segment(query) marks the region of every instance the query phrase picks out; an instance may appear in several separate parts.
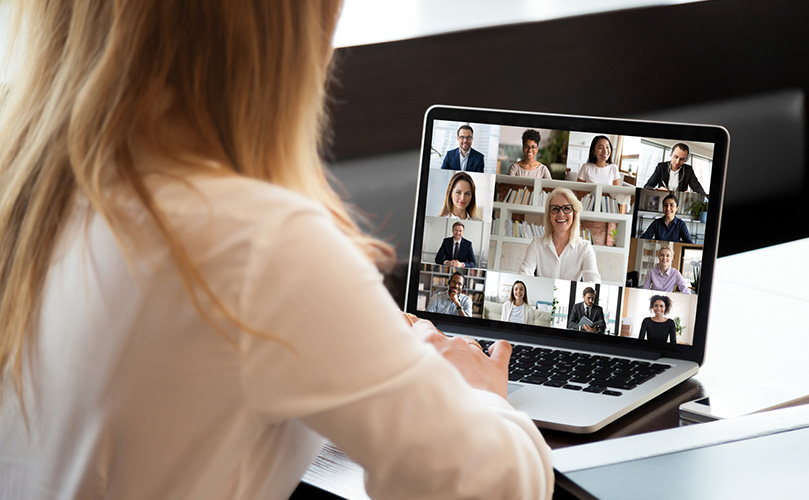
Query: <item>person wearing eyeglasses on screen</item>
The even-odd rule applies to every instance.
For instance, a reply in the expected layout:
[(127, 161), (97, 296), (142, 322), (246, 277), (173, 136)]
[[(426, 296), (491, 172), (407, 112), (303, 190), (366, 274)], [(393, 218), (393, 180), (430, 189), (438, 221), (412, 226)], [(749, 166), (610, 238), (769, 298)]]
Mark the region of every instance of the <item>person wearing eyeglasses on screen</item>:
[(507, 175), (548, 179), (552, 178), (548, 167), (536, 160), (541, 136), (537, 130), (529, 129), (522, 134), (522, 139), (523, 159), (512, 164)]
[(485, 167), (484, 162), (484, 155), (471, 147), (474, 139), (474, 132), (471, 126), (467, 125), (461, 125), (457, 132), (457, 138), (459, 147), (446, 152), (441, 168), (447, 170), (457, 170), (475, 172), (483, 172)]
[(544, 235), (534, 237), (528, 247), (523, 261), (519, 269), (520, 274), (540, 277), (578, 281), (599, 282), (601, 278), (597, 268), (595, 253), (590, 243), (580, 237), (580, 213), (583, 206), (571, 190), (564, 188), (556, 188), (548, 196), (545, 207), (544, 228)]

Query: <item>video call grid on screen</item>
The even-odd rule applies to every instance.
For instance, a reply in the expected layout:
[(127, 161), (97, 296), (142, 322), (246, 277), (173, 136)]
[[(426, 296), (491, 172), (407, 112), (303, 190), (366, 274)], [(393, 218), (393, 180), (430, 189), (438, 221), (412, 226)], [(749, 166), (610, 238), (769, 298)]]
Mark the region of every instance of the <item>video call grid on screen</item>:
[[(709, 291), (709, 284), (699, 283), (703, 272), (708, 272), (716, 253), (715, 225), (719, 214), (712, 214), (711, 189), (722, 185), (723, 179), (712, 179), (713, 165), (720, 153), (712, 141), (662, 134), (652, 136), (622, 133), (629, 123), (576, 118), (576, 127), (541, 127), (541, 122), (511, 125), (507, 120), (525, 121), (526, 115), (507, 115), (502, 124), (489, 121), (427, 119), (420, 190), (426, 198), (420, 216), (423, 229), (413, 255), (420, 262), (418, 277), (410, 276), (417, 293), (409, 294), (414, 310), (447, 316), (468, 315), (461, 319), (526, 333), (548, 333), (591, 339), (597, 336), (621, 342), (677, 343), (666, 347), (677, 349), (694, 345), (700, 295)], [(535, 264), (548, 261), (544, 233), (555, 231), (553, 222), (546, 226), (548, 197), (565, 189), (581, 204), (575, 252), (572, 243), (553, 266)], [(452, 298), (454, 273), (461, 272), (462, 286), (457, 305)], [(651, 318), (655, 304), (662, 309), (662, 317)], [(679, 167), (676, 178), (668, 177), (671, 164)], [(563, 207), (557, 222), (565, 222)], [(524, 297), (525, 307), (514, 307)], [(704, 251), (711, 257), (703, 264)]]

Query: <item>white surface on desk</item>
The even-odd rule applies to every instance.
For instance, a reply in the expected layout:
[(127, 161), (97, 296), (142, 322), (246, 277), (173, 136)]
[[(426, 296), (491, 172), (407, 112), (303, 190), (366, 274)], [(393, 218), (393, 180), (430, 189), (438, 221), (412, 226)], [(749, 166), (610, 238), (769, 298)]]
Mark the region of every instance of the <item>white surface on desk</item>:
[(741, 417), (635, 435), (553, 450), (552, 454), (554, 467), (559, 472), (565, 473), (674, 453), (687, 450), (717, 445), (809, 427), (809, 405), (794, 407)]
[(805, 359), (809, 356), (809, 267), (806, 262), (809, 251), (809, 238), (784, 244), (722, 258), (717, 262), (707, 342), (706, 360), (697, 377), (708, 388), (708, 393), (751, 383), (775, 386), (800, 393), (809, 394), (809, 370)]

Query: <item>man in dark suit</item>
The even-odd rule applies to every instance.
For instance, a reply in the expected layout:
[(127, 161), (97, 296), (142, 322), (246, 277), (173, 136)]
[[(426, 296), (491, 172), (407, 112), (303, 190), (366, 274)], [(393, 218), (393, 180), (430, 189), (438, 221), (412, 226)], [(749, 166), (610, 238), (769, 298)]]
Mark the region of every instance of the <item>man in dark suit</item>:
[(470, 241), (462, 237), (464, 232), (464, 225), (460, 222), (455, 222), (452, 227), (453, 236), (444, 239), (441, 246), (436, 255), (435, 261), (437, 264), (446, 265), (458, 268), (472, 268), (476, 267), (476, 261), (472, 245)]
[(690, 154), (690, 149), (685, 143), (677, 143), (672, 147), (670, 161), (658, 163), (652, 175), (643, 188), (662, 189), (673, 191), (685, 191), (689, 190), (702, 194), (706, 194), (694, 172), (693, 167), (685, 162)]
[[(583, 291), (583, 302), (577, 303), (572, 307), (569, 315), (568, 326), (569, 329), (580, 329), (592, 333), (603, 333), (606, 327), (603, 310), (600, 306), (595, 305), (595, 290), (591, 287), (586, 287)], [(578, 325), (584, 316), (594, 323), (591, 326), (587, 324)]]
[(445, 155), (441, 169), (460, 170), (472, 172), (484, 172), (484, 155), (476, 150), (472, 149), (473, 135), (473, 129), (468, 125), (463, 125), (458, 129), (457, 138), (460, 147), (449, 151)]

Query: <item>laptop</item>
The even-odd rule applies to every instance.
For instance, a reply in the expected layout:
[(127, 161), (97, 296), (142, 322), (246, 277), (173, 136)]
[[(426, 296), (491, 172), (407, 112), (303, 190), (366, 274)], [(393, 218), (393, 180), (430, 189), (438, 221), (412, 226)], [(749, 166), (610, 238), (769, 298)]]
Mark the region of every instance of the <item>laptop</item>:
[(527, 413), (541, 427), (577, 433), (592, 433), (696, 374), (704, 358), (709, 310), (730, 137), (723, 127), (445, 106), (431, 106), (425, 116), (405, 310), (433, 322), (444, 333), (478, 338), (484, 349), (501, 338), (513, 344), (508, 399), (514, 407)]

